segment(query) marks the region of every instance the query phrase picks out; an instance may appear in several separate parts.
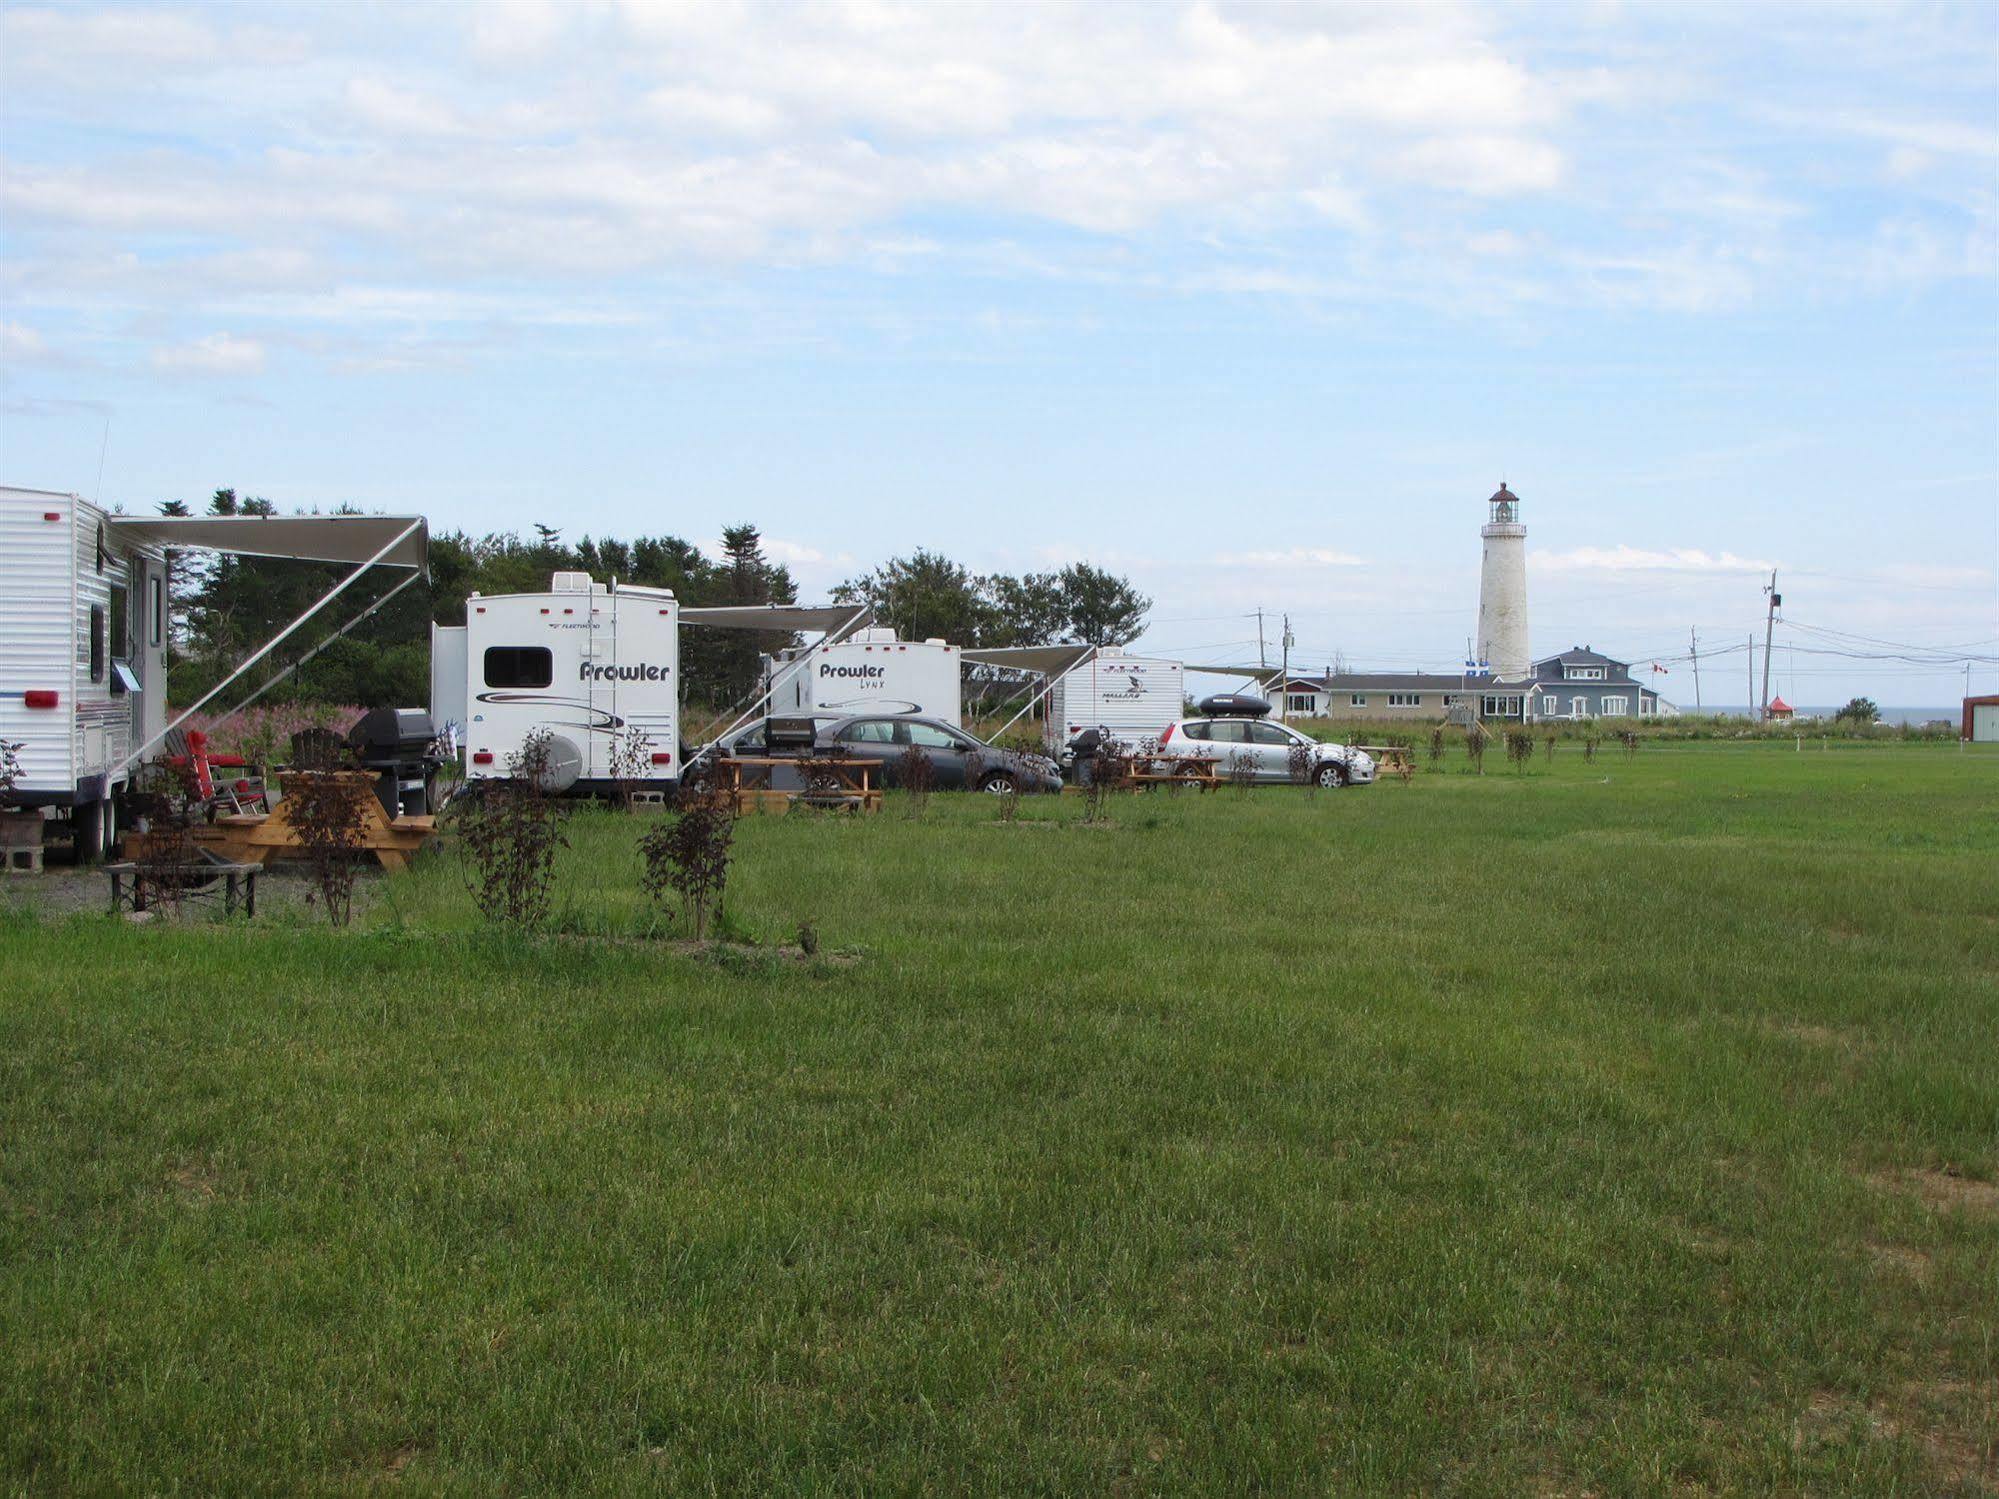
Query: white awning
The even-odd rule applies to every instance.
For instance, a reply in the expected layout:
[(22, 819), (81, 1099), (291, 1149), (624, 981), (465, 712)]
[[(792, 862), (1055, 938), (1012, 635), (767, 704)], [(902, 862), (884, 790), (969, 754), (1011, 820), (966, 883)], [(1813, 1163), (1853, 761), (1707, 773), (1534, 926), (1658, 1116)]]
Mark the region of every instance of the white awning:
[(132, 543), (166, 547), (212, 550), (240, 555), (308, 560), (359, 565), (375, 559), (378, 565), (423, 569), (427, 560), (427, 522), (423, 517), (367, 515), (279, 516), (112, 516), (106, 520), (110, 533)]
[(807, 606), (803, 605), (770, 604), (735, 606), (692, 607), (681, 609), (680, 619), (683, 624), (697, 624), (720, 628), (783, 631), (829, 632), (849, 623), (867, 611), (864, 605)]
[(1187, 662), (1183, 664), (1183, 671), (1257, 679), (1273, 678), (1282, 675), (1282, 668), (1278, 666), (1259, 666), (1255, 667)]
[(1006, 668), (1052, 676), (1059, 675), (1088, 659), (1096, 648), (1086, 644), (1064, 644), (968, 649), (962, 652), (963, 659), (973, 663)]

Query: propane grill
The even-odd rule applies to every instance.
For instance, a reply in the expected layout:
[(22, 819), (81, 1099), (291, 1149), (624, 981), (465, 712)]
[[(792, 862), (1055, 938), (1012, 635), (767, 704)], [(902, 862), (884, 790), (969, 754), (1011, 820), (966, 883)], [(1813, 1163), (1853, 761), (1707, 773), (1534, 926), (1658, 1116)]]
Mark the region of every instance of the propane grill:
[(421, 815), (429, 812), (435, 776), (444, 761), (436, 751), (436, 732), (429, 713), (416, 709), (382, 708), (365, 713), (348, 732), (347, 748), (356, 766), (377, 772), (376, 793), (388, 815)]

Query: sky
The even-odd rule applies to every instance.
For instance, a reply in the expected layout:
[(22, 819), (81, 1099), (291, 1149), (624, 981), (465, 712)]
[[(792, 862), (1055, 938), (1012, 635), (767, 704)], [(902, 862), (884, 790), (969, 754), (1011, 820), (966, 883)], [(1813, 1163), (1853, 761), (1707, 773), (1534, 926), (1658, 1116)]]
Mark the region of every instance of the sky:
[(1772, 685), (1794, 703), (1946, 704), (1999, 678), (1999, 5), (1728, 4), (701, 3), (607, 0), (287, 4), (0, 8), (0, 482), (75, 492), (135, 511), (228, 486), (281, 504), (422, 512), (437, 531), (560, 527), (566, 536), (674, 533), (711, 545), (726, 523), (754, 520), (810, 598), (890, 557), (928, 546), (980, 570), (1033, 571), (1085, 559), (1126, 574), (1155, 601), (1145, 647), (1199, 662), (1256, 660), (1259, 608), (1273, 662), (1286, 614), (1305, 667), (1456, 670), (1475, 625), (1480, 523), (1501, 479), (1522, 497), (1535, 654), (1585, 643), (1638, 664), (1671, 700), (1693, 706), (1690, 640), (1700, 642), (1705, 704), (1750, 702), (1746, 654), (1773, 567), (1784, 599)]

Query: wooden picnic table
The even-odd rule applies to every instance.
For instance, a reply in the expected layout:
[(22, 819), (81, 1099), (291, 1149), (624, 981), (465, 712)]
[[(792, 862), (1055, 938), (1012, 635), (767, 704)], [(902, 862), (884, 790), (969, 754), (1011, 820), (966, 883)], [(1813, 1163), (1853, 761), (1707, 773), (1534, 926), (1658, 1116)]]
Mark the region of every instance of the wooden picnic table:
[(1405, 769), (1413, 769), (1414, 762), (1412, 749), (1405, 745), (1357, 745), (1358, 749), (1375, 759), (1378, 770), (1395, 773)]
[(194, 842), (228, 859), (268, 863), (274, 858), (303, 855), (305, 845), (287, 817), (291, 801), (289, 789), (306, 776), (335, 776), (352, 783), (360, 799), (362, 822), (357, 850), (371, 853), (384, 870), (395, 872), (406, 869), (409, 858), (436, 834), (435, 816), (388, 816), (374, 792), (376, 774), (368, 771), (293, 771), (280, 774), (280, 786), (288, 791), (268, 815), (254, 814), (223, 815), (191, 831)]
[[(115, 915), (128, 902), (134, 913), (147, 910), (149, 887), (170, 878), (188, 894), (208, 894), (218, 880), (226, 884), (225, 914), (234, 914), (240, 889), (248, 918), (255, 915), (256, 883), (261, 864), (229, 861), (197, 846), (194, 859), (179, 864), (151, 865), (141, 862), (121, 862), (104, 866), (111, 885), (110, 913)], [(124, 883), (129, 879), (132, 885), (128, 898)]]
[[(810, 806), (859, 812), (876, 812), (882, 807), (883, 791), (873, 780), (879, 762), (864, 758), (837, 756), (730, 756), (718, 758), (713, 765), (724, 778), (737, 814), (771, 808), (782, 809), (801, 801)], [(780, 768), (794, 772), (801, 783), (798, 787), (773, 787), (772, 780)]]

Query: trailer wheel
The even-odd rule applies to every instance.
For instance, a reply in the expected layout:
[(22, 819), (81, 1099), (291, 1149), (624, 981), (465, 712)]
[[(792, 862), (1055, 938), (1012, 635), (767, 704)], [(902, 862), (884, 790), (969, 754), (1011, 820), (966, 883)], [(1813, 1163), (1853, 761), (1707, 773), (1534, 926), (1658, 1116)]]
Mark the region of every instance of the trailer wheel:
[(108, 797), (99, 804), (101, 809), (100, 828), (101, 836), (99, 846), (102, 857), (107, 861), (115, 861), (118, 854), (119, 827), (117, 813), (117, 804), (115, 798)]

